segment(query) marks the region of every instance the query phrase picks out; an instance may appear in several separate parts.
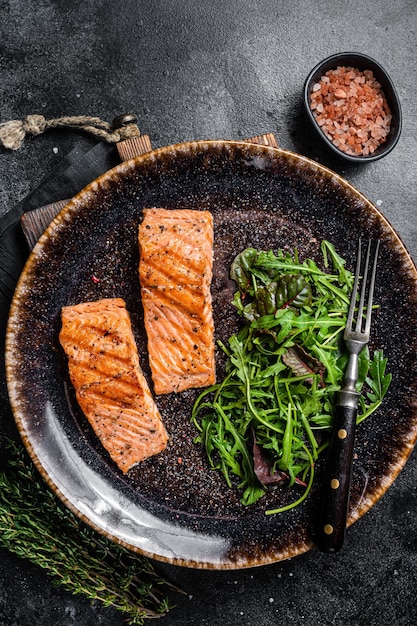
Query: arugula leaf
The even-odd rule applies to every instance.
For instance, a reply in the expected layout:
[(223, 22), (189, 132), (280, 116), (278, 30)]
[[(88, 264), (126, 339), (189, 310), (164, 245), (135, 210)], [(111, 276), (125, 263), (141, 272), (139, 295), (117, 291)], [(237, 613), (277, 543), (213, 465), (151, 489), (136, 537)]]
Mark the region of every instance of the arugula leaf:
[(382, 350), (375, 350), (373, 357), (369, 365), (368, 374), (365, 379), (365, 382), (369, 388), (366, 394), (366, 398), (371, 402), (367, 405), (363, 397), (360, 397), (360, 404), (362, 408), (362, 412), (357, 419), (358, 425), (379, 408), (388, 390), (392, 380), (392, 373), (385, 374), (388, 359), (384, 357)]
[(385, 396), (391, 383), (392, 378), (392, 374), (385, 374), (387, 359), (383, 357), (383, 352), (379, 350), (376, 350), (373, 357), (369, 370), (370, 375), (366, 377), (366, 381), (372, 391), (366, 394), (371, 402), (381, 402)]
[[(271, 479), (275, 472), (285, 472), (287, 486), (295, 490), (304, 489), (303, 494), (288, 505), (266, 511), (266, 515), (281, 512), (297, 506), (304, 501), (313, 485), (314, 464), (328, 445), (332, 421), (334, 399), (342, 384), (347, 361), (347, 354), (342, 338), (346, 322), (353, 280), (353, 276), (331, 243), (323, 241), (321, 245), (324, 271), (310, 258), (301, 263), (296, 249), (293, 254), (279, 250), (276, 254), (249, 248), (240, 253), (232, 263), (231, 275), (238, 287), (232, 302), (242, 320), (241, 330), (229, 338), (228, 345), (218, 344), (227, 357), (226, 376), (223, 381), (202, 392), (194, 405), (192, 419), (198, 431), (196, 441), (204, 444), (211, 467), (222, 472), (228, 485), (243, 491), (241, 501), (245, 505), (253, 504), (266, 493), (267, 487), (258, 480), (254, 468), (254, 449), (265, 458), (265, 466), (271, 468)], [(386, 373), (387, 359), (377, 349), (372, 356), (367, 347), (360, 353), (358, 391), (365, 389), (360, 398), (358, 424), (379, 407), (391, 383), (391, 375)]]
[(353, 278), (351, 273), (346, 268), (346, 262), (336, 251), (334, 245), (327, 241), (328, 240), (323, 240), (321, 244), (321, 250), (323, 254), (324, 262), (325, 267), (328, 268), (330, 264), (329, 261), (329, 255), (330, 257), (332, 266), (338, 273), (341, 283), (348, 285), (350, 291), (353, 283), (352, 282)]

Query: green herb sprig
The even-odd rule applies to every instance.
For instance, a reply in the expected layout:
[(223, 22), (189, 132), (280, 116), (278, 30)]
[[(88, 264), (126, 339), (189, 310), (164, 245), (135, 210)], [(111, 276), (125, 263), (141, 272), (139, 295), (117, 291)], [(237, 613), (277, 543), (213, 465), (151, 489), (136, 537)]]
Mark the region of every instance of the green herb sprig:
[(6, 460), (0, 468), (0, 546), (32, 562), (45, 569), (55, 584), (76, 595), (81, 594), (93, 601), (99, 601), (102, 605), (115, 608), (124, 613), (128, 624), (142, 625), (146, 620), (163, 616), (172, 608), (166, 596), (168, 590), (181, 591), (157, 573), (148, 559), (135, 554), (103, 537), (83, 523), (64, 506), (47, 486), (25, 454), (22, 446), (10, 441), (7, 445)]
[[(253, 504), (266, 494), (269, 484), (281, 484), (303, 490), (291, 503), (266, 511), (268, 515), (293, 508), (305, 500), (313, 485), (315, 463), (328, 445), (335, 393), (341, 388), (348, 355), (342, 340), (354, 277), (331, 243), (323, 241), (321, 245), (324, 271), (312, 260), (299, 261), (297, 250), (292, 255), (281, 250), (276, 253), (246, 249), (236, 257), (231, 266), (231, 276), (239, 287), (232, 301), (244, 322), (240, 331), (229, 338), (228, 345), (218, 342), (227, 357), (225, 380), (200, 393), (193, 408), (192, 419), (198, 431), (196, 441), (204, 444), (211, 468), (222, 472), (228, 485), (232, 488), (234, 475), (238, 480), (238, 487), (242, 492), (241, 502), (245, 505)], [(367, 348), (360, 354), (358, 390), (367, 389), (361, 396), (358, 424), (380, 407), (391, 381), (391, 375), (385, 373), (387, 361), (379, 350), (371, 356)]]

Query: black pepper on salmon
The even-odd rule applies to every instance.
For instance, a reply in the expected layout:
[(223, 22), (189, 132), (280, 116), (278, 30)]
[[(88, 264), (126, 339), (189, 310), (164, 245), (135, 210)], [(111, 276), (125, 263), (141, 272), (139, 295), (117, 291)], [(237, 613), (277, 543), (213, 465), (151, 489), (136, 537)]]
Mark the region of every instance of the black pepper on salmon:
[(213, 219), (211, 213), (207, 211), (150, 208), (143, 211), (143, 220), (139, 228), (139, 242), (140, 254), (139, 273), (150, 364), (155, 394), (166, 394), (210, 385), (215, 382), (214, 329), (210, 288), (212, 277), (213, 255)]

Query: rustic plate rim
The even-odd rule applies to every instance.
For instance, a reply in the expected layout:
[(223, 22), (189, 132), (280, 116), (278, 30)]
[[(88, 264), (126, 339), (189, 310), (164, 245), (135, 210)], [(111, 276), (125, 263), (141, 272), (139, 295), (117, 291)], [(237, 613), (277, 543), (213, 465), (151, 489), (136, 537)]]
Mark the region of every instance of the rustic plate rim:
[[(180, 151), (189, 153), (195, 150), (226, 146), (241, 146), (247, 148), (249, 142), (232, 140), (200, 140), (177, 143), (154, 149), (150, 152), (121, 163), (92, 181), (69, 201), (47, 228), (31, 252), (18, 281), (9, 314), (9, 320), (6, 333), (6, 375), (8, 383), (10, 401), (18, 429), (27, 450), (36, 467), (51, 489), (76, 516), (102, 534), (122, 545), (145, 556), (176, 565), (205, 569), (238, 569), (266, 564), (300, 555), (314, 547), (313, 540), (307, 540), (291, 548), (277, 558), (265, 558), (260, 562), (232, 562), (217, 564), (207, 563), (179, 558), (169, 558), (132, 546), (120, 539), (109, 531), (97, 525), (76, 508), (61, 489), (53, 482), (38, 456), (32, 443), (28, 437), (19, 414), (19, 402), (11, 382), (13, 371), (13, 327), (15, 318), (18, 317), (19, 299), (22, 288), (45, 245), (56, 230), (63, 226), (83, 201), (86, 195), (94, 192), (99, 187), (116, 177), (122, 177), (133, 168), (134, 169), (150, 159), (155, 160), (167, 153)], [(329, 168), (307, 157), (288, 150), (256, 144), (251, 144), (256, 149), (266, 153), (277, 153), (299, 161), (335, 179), (345, 188), (349, 189), (372, 209), (397, 239), (417, 281), (417, 268), (401, 238), (389, 221), (369, 199), (351, 183)], [(352, 524), (364, 515), (386, 492), (393, 483), (409, 458), (417, 440), (417, 419), (413, 430), (409, 432), (409, 438), (404, 444), (402, 457), (390, 467), (389, 474), (380, 489), (362, 502), (360, 507), (349, 516), (348, 525)]]

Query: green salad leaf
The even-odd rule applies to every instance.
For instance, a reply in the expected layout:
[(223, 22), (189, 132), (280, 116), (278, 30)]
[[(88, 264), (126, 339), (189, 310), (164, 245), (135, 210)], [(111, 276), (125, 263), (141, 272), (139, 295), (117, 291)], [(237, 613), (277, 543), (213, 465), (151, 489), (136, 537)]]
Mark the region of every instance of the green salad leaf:
[[(245, 505), (256, 503), (272, 486), (284, 485), (299, 491), (290, 504), (266, 511), (266, 515), (296, 507), (308, 496), (313, 484), (315, 463), (328, 445), (335, 395), (342, 385), (347, 358), (343, 337), (354, 277), (331, 243), (322, 241), (323, 270), (311, 258), (300, 263), (297, 250), (292, 254), (280, 250), (276, 253), (248, 248), (236, 256), (231, 267), (231, 275), (238, 288), (232, 301), (243, 323), (240, 330), (229, 338), (227, 345), (219, 341), (220, 347), (226, 355), (226, 374), (223, 380), (200, 393), (193, 408), (192, 419), (198, 431), (195, 441), (204, 444), (211, 469), (222, 471), (228, 485), (241, 491), (241, 502)], [(361, 422), (379, 407), (391, 383), (391, 375), (385, 373), (387, 361), (380, 350), (371, 355), (366, 347), (360, 354), (358, 388), (361, 393), (357, 422)]]

